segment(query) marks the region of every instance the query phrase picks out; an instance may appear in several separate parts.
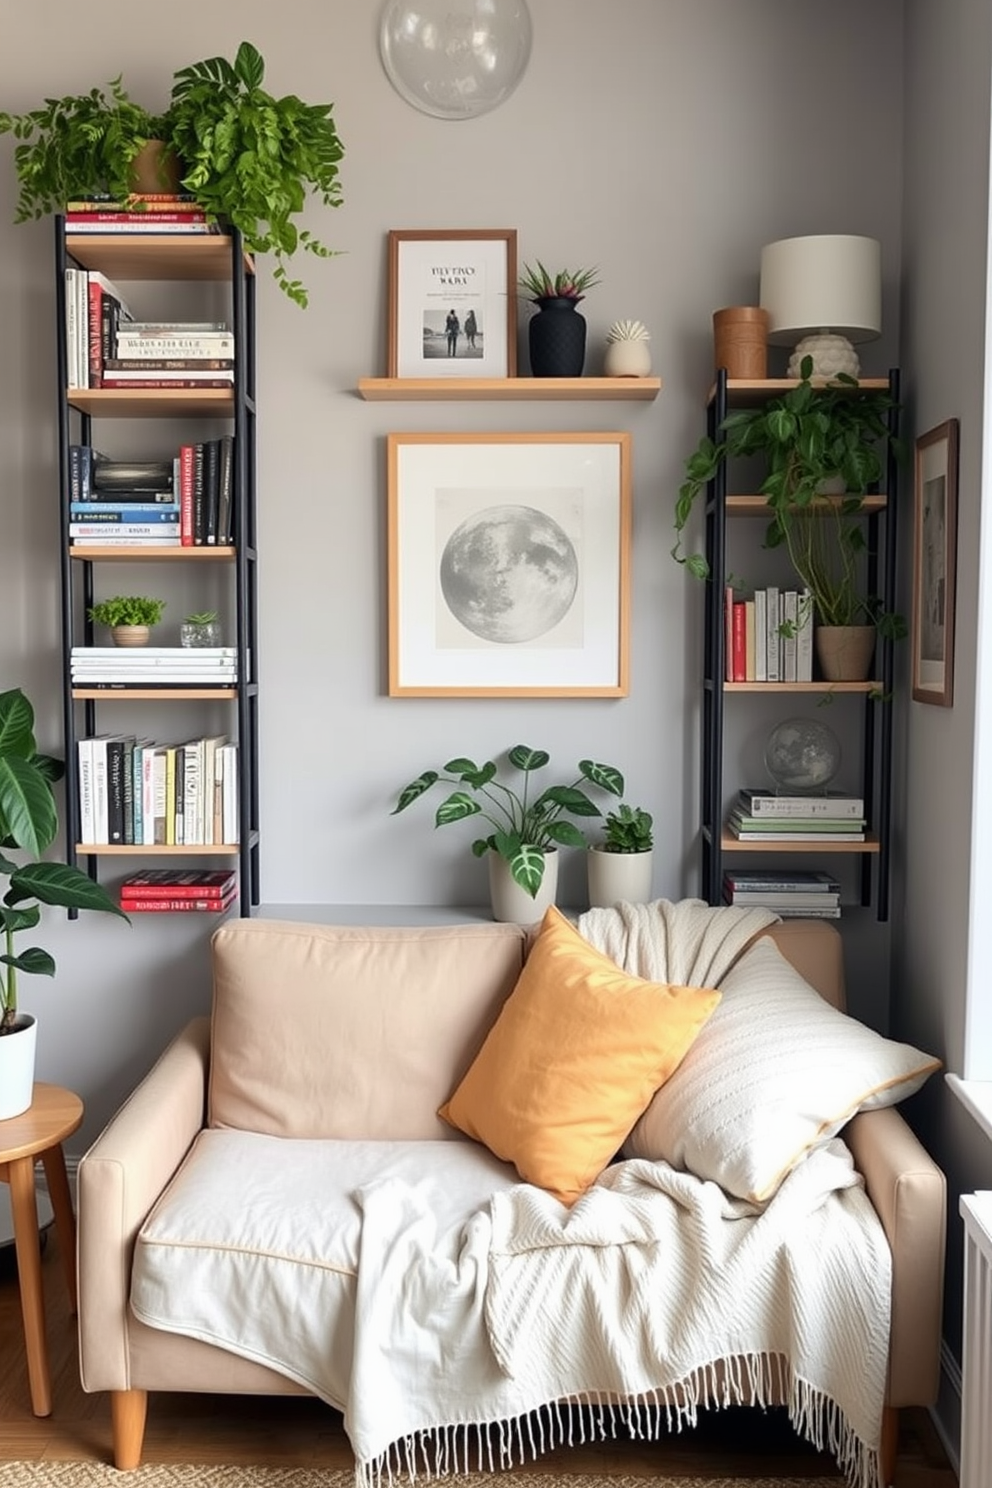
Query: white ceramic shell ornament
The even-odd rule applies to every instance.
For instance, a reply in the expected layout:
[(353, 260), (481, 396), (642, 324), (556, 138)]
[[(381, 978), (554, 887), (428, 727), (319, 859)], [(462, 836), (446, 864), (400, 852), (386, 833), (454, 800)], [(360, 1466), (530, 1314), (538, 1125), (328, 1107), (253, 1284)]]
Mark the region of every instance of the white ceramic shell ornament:
[(526, 68), (531, 50), (531, 20), (526, 0), (414, 0), (385, 0), (380, 23), (380, 55), (389, 80), (401, 97), (420, 111), (441, 119), (467, 119), (496, 108), (513, 92)]
[(604, 362), (604, 375), (616, 377), (640, 377), (649, 375), (651, 369), (650, 334), (639, 319), (623, 319), (614, 322), (607, 334), (607, 347)]

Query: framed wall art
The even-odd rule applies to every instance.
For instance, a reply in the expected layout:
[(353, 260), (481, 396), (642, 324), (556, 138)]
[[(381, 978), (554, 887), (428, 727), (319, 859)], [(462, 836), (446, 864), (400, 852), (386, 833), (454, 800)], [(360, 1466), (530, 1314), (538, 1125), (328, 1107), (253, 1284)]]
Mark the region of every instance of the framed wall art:
[(391, 230), (388, 236), (388, 328), (387, 375), (392, 378), (498, 378), (516, 376), (516, 231), (512, 229), (483, 229), (475, 230)]
[(390, 696), (565, 697), (622, 697), (628, 693), (631, 437), (626, 431), (577, 433), (405, 433), (388, 435), (388, 691)]
[(918, 438), (915, 447), (914, 514), (914, 564), (912, 642), (912, 699), (949, 708), (953, 701), (954, 641), (958, 465), (958, 421), (951, 418)]

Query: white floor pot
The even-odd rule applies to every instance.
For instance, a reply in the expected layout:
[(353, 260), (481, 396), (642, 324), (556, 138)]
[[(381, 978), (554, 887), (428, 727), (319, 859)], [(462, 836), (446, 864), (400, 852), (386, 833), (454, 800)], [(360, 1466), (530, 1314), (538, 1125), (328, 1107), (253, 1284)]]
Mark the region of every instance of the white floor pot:
[(493, 918), (499, 922), (530, 924), (541, 920), (547, 908), (555, 903), (558, 877), (558, 849), (550, 849), (545, 852), (544, 876), (536, 897), (532, 897), (516, 883), (505, 860), (493, 851), (489, 853), (489, 880)]
[(599, 847), (589, 847), (587, 854), (589, 907), (611, 907), (619, 902), (644, 903), (651, 900), (653, 861), (653, 851), (634, 853), (609, 852)]
[(0, 1121), (19, 1115), (28, 1109), (32, 1102), (35, 1066), (37, 1023), (33, 1016), (21, 1013), (15, 1021), (14, 1031), (0, 1036)]

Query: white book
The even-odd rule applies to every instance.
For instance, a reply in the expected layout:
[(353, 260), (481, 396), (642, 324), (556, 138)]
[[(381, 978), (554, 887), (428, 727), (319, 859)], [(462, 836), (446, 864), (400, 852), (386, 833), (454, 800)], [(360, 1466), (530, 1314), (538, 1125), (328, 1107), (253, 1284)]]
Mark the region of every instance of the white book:
[(203, 739), (204, 752), (202, 777), (203, 787), (202, 799), (203, 811), (203, 833), (202, 842), (206, 845), (214, 845), (216, 841), (214, 821), (215, 812), (214, 808), (217, 774), (217, 758), (220, 748), (227, 743), (227, 735), (208, 736)]
[[(206, 647), (192, 647), (147, 645), (136, 649), (140, 651), (142, 658), (157, 657), (204, 660), (210, 658), (232, 658), (236, 656), (236, 646)], [(128, 660), (128, 649), (115, 646), (78, 645), (71, 648), (70, 656), (74, 659), (79, 656)]]
[(78, 355), (76, 329), (77, 306), (76, 285), (76, 276), (79, 271), (71, 267), (65, 267), (65, 335), (67, 387), (74, 390), (79, 387)]
[(142, 840), (142, 845), (153, 846), (155, 842), (155, 817), (154, 768), (157, 746), (149, 744), (143, 748), (141, 759)]
[(767, 590), (759, 589), (754, 593), (755, 611), (755, 681), (767, 681)]
[(93, 764), (92, 741), (88, 738), (78, 740), (79, 800), (80, 807), (79, 842), (86, 844), (94, 843), (95, 839), (93, 781)]
[(796, 667), (797, 673), (797, 681), (803, 682), (812, 681), (813, 672), (813, 602), (811, 593), (807, 588), (799, 593)]
[(81, 389), (89, 389), (89, 313), (87, 273), (83, 270), (78, 270), (76, 277), (76, 293), (77, 301), (76, 332), (78, 367), (77, 365), (78, 379), (77, 386)]
[(91, 840), (94, 845), (109, 845), (109, 816), (108, 807), (109, 799), (107, 766), (106, 735), (91, 739), (93, 786), (93, 835)]
[(767, 619), (767, 654), (766, 661), (768, 682), (776, 682), (781, 680), (780, 658), (780, 646), (781, 638), (779, 632), (780, 615), (779, 590), (777, 586), (769, 586), (766, 591)]
[(238, 746), (233, 742), (220, 747), (224, 753), (223, 782), (223, 842), (229, 845), (239, 843), (238, 778)]
[(167, 839), (166, 813), (167, 809), (167, 764), (168, 746), (159, 746), (154, 750), (152, 785), (153, 810), (152, 815), (154, 845), (165, 844)]
[(795, 590), (787, 590), (781, 594), (782, 614), (782, 623), (786, 629), (782, 637), (781, 658), (781, 680), (787, 682), (797, 682), (797, 649), (796, 632), (798, 605), (798, 596)]
[(199, 804), (202, 790), (201, 773), (201, 740), (189, 740), (182, 746), (184, 759), (183, 786), (182, 845), (199, 845), (202, 841), (199, 825)]

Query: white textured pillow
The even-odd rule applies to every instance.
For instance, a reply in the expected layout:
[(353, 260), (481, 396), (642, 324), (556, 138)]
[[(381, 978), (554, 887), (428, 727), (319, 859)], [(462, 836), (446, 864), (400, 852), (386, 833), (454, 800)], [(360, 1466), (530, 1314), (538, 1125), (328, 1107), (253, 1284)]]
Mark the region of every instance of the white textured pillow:
[(832, 1139), (857, 1111), (893, 1104), (917, 1091), (941, 1062), (909, 1045), (891, 1041), (828, 1005), (764, 936), (743, 955), (721, 984), (722, 999), (676, 1071), (655, 1096), (624, 1144), (624, 1156), (666, 1161), (674, 1167), (716, 1182), (731, 1194), (759, 1203), (771, 1198), (786, 1175), (808, 1152)]

